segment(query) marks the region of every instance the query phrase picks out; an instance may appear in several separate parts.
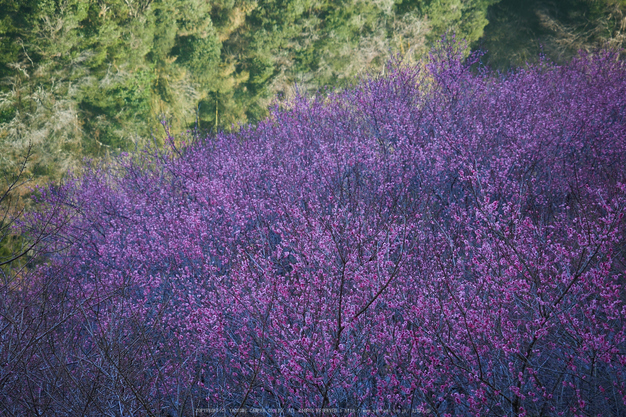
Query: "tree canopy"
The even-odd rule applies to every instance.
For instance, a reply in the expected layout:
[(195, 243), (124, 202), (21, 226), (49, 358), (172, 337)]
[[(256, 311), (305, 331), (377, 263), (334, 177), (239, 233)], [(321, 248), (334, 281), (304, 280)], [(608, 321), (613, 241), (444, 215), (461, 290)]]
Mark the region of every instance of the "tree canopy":
[(1, 0), (0, 37), (0, 139), (4, 158), (16, 161), (29, 143), (35, 145), (35, 155), (29, 166), (29, 173), (54, 179), (71, 168), (77, 169), (83, 156), (99, 156), (145, 143), (152, 136), (162, 138), (159, 122), (166, 118), (174, 131), (181, 132), (199, 122), (201, 129), (229, 129), (233, 124), (259, 121), (266, 116), (269, 103), (278, 94), (291, 95), (295, 84), (307, 91), (350, 84), (356, 75), (381, 69), (391, 53), (398, 52), (418, 56), (424, 52), (428, 43), (451, 29), (471, 43), (479, 38), (486, 23), (487, 8), (495, 0), (449, 1), (374, 1), (268, 0), (264, 1), (136, 0), (85, 1), (81, 0)]
[(347, 86), (368, 73), (379, 73), (392, 55), (399, 54), (408, 62), (418, 62), (434, 41), (450, 30), (473, 47), (489, 50), (482, 62), (504, 70), (535, 61), (540, 52), (562, 64), (580, 49), (592, 51), (599, 46), (623, 47), (626, 28), (626, 0), (531, 1), (522, 3), (511, 0), (259, 0), (0, 0), (0, 175), (9, 178), (16, 174), (26, 154), (30, 155), (21, 175), (40, 183), (58, 179), (71, 170), (81, 170), (83, 158), (97, 158), (143, 147), (150, 142), (162, 143), (166, 136), (160, 122), (165, 121), (175, 136), (197, 126), (202, 131), (219, 131), (264, 119), (273, 100), (292, 96), (296, 90), (309, 93)]
[(591, 52), (604, 47), (619, 49), (624, 48), (626, 39), (626, 0), (558, 0), (554, 1), (532, 0), (521, 2), (513, 0), (503, 0), (490, 7), (487, 16), (489, 23), (485, 28), (484, 37), (474, 45), (488, 50), (486, 60), (490, 65), (503, 70), (523, 66), (530, 62), (536, 63), (541, 54), (556, 62), (564, 64), (577, 54), (580, 50)]
[(166, 147), (121, 156), (112, 164), (92, 165), (84, 174), (40, 191), (38, 210), (22, 222), (25, 233), (44, 237), (37, 248), (48, 253), (47, 262), (24, 277), (12, 276), (0, 284), (0, 410), (7, 415), (21, 415), (84, 416), (198, 415), (229, 416), (283, 409), (285, 414), (358, 416), (379, 409), (378, 415), (502, 416), (621, 415), (626, 414), (626, 169), (626, 66), (613, 52), (580, 57), (562, 67), (544, 62), (507, 74), (471, 70), (479, 56), (467, 58), (458, 44), (445, 42), (423, 62), (408, 66), (397, 60), (352, 88), (322, 96), (294, 96), (263, 121), (235, 132), (199, 137), (183, 146), (171, 138)]

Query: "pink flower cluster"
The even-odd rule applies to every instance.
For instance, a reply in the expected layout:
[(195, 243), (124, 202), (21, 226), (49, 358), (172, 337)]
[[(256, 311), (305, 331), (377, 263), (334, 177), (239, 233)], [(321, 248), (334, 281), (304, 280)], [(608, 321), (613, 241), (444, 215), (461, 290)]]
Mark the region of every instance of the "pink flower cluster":
[[(17, 309), (35, 317), (49, 303), (42, 326), (1, 336), (0, 363), (0, 412), (14, 415), (35, 410), (47, 415), (185, 415), (198, 408), (240, 411), (252, 409), (313, 410), (380, 410), (438, 415), (623, 415), (626, 411), (626, 65), (609, 53), (581, 57), (561, 68), (548, 63), (503, 75), (470, 70), (480, 57), (463, 58), (459, 45), (444, 40), (419, 67), (390, 62), (384, 76), (372, 77), (347, 91), (320, 98), (299, 97), (277, 107), (268, 120), (235, 133), (193, 140), (187, 145), (128, 156), (42, 193), (42, 217), (33, 217), (30, 227), (42, 229), (41, 218), (63, 228), (46, 241), (52, 253), (27, 284), (10, 291)], [(6, 348), (9, 342), (28, 350), (19, 359)], [(14, 325), (3, 314), (0, 329)]]

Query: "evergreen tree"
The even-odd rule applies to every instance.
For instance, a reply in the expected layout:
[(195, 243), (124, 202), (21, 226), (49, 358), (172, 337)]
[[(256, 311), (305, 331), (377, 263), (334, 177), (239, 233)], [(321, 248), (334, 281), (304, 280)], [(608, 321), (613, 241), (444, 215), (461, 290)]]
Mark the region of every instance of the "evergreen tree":
[(602, 47), (623, 49), (626, 39), (626, 0), (530, 0), (526, 2), (511, 0), (503, 0), (490, 8), (487, 15), (489, 22), (485, 29), (485, 36), (474, 46), (481, 47), (487, 51), (486, 62), (499, 69), (507, 69), (526, 65), (527, 63), (536, 62), (541, 53), (553, 61), (564, 63), (577, 54), (579, 50), (590, 52)]

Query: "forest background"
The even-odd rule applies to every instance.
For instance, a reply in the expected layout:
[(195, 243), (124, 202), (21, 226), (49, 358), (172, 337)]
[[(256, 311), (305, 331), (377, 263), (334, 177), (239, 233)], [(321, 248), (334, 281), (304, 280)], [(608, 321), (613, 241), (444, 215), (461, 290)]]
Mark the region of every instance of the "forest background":
[[(541, 53), (554, 62), (565, 62), (580, 50), (590, 51), (605, 46), (623, 48), (626, 35), (626, 0), (224, 0), (0, 0), (0, 195), (4, 193), (19, 174), (34, 185), (61, 179), (67, 171), (79, 171), (84, 158), (107, 158), (120, 152), (140, 149), (150, 141), (162, 142), (166, 136), (161, 123), (166, 120), (173, 137), (197, 127), (201, 132), (236, 129), (238, 125), (263, 120), (273, 100), (292, 96), (296, 90), (312, 94), (323, 94), (323, 88), (342, 88), (365, 74), (379, 72), (391, 55), (400, 54), (406, 62), (417, 62), (444, 33), (451, 32), (466, 40), (472, 50), (485, 49), (484, 64), (503, 71), (537, 61)], [(25, 206), (30, 187), (17, 187), (2, 199), (6, 215)], [(17, 242), (5, 236), (0, 254), (5, 260)]]

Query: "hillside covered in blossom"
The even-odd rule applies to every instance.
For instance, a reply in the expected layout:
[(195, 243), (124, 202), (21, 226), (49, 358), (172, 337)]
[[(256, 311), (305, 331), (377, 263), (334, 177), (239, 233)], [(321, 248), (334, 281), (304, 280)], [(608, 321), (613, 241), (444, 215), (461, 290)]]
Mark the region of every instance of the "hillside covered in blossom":
[(448, 38), (431, 51), (430, 58), (411, 66), (391, 60), (383, 75), (367, 78), (351, 89), (314, 98), (302, 95), (273, 109), (270, 118), (232, 133), (171, 139), (169, 147), (120, 157), (111, 165), (94, 164), (85, 174), (39, 191), (37, 211), (21, 221), (22, 232), (41, 237), (37, 249), (45, 261), (0, 286), (0, 410), (3, 415), (191, 416), (199, 410), (208, 415), (235, 415), (252, 410), (282, 410), (283, 415), (321, 415), (323, 409), (354, 417), (376, 409), (380, 415), (497, 416), (617, 416), (626, 414), (626, 218), (626, 66), (612, 52), (598, 53), (558, 66), (547, 61), (500, 76), (478, 67), (479, 55), (465, 56), (460, 44)]

